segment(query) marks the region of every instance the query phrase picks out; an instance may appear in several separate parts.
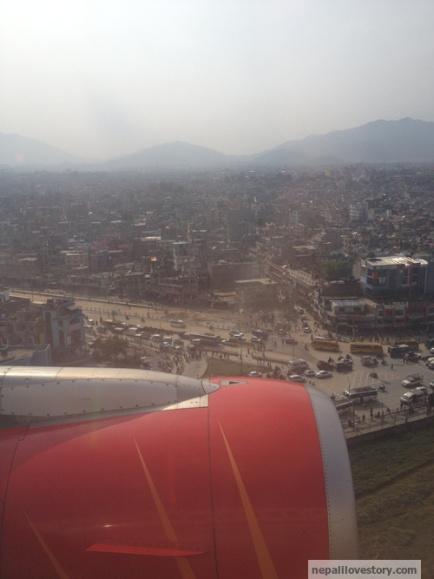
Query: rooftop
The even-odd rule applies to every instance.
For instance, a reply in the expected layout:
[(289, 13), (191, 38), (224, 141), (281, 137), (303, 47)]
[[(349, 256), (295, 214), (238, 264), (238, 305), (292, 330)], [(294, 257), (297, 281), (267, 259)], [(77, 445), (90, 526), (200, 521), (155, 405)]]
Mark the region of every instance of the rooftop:
[(377, 266), (381, 267), (400, 266), (425, 265), (428, 263), (426, 260), (419, 258), (413, 258), (405, 256), (401, 256), (390, 256), (370, 258), (366, 259), (366, 264), (373, 267)]
[(251, 279), (236, 280), (234, 284), (243, 285), (261, 285), (265, 286), (272, 285), (277, 285), (277, 282), (269, 278), (255, 278)]

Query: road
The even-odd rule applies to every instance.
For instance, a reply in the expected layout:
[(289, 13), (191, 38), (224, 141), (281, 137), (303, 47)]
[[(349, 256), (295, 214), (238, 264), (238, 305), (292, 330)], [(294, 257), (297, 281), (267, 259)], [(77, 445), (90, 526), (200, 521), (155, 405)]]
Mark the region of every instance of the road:
[[(169, 308), (145, 304), (129, 304), (114, 300), (107, 301), (96, 298), (75, 297), (75, 302), (89, 318), (97, 320), (110, 318), (133, 325), (137, 324), (154, 328), (163, 331), (174, 331), (169, 319), (183, 319), (186, 324), (185, 332), (202, 334), (210, 332), (225, 338), (229, 337), (230, 330), (240, 329), (246, 332), (247, 341), (235, 348), (222, 348), (220, 352), (230, 354), (232, 359), (241, 360), (250, 365), (260, 365), (263, 360), (271, 362), (272, 366), (279, 366), (286, 376), (288, 359), (304, 358), (314, 370), (319, 359), (325, 360), (329, 357), (328, 353), (315, 351), (311, 345), (311, 335), (304, 332), (300, 321), (291, 333), (298, 342), (295, 346), (284, 343), (280, 335), (271, 332), (266, 342), (265, 356), (250, 343), (250, 337), (247, 332), (257, 325), (254, 316), (249, 318), (232, 312), (184, 310), (180, 308)], [(334, 373), (331, 379), (314, 380), (315, 386), (329, 395), (340, 394), (349, 387), (356, 387), (382, 383), (386, 384), (386, 392), (380, 392), (379, 399), (387, 407), (394, 409), (399, 407), (400, 397), (405, 390), (401, 385), (401, 381), (412, 373), (420, 373), (426, 386), (434, 379), (434, 372), (428, 369), (423, 362), (404, 365), (401, 360), (392, 360), (387, 357), (387, 366), (380, 365), (373, 369), (362, 366), (359, 356), (354, 356), (354, 370), (348, 373)], [(20, 290), (11, 290), (9, 294), (24, 297), (31, 297), (33, 301), (42, 302), (54, 295), (47, 293), (33, 293)], [(204, 371), (206, 362), (202, 360), (189, 363), (183, 370), (192, 376), (199, 376)], [(342, 354), (349, 353), (349, 344), (341, 341), (340, 346)], [(375, 370), (380, 380), (374, 380), (368, 375)], [(313, 329), (314, 323), (308, 314), (304, 314)]]

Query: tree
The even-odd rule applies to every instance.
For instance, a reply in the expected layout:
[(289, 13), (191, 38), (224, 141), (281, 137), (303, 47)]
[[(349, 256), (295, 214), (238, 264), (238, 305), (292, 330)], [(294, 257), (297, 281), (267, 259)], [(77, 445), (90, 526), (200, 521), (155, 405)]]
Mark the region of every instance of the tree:
[(352, 269), (353, 263), (351, 259), (342, 257), (338, 257), (333, 259), (330, 259), (323, 264), (323, 274), (326, 279), (330, 281), (348, 278), (352, 277)]
[(111, 336), (107, 338), (98, 338), (94, 345), (94, 355), (97, 360), (111, 361), (115, 361), (121, 358), (125, 359), (127, 355), (128, 344), (126, 340), (116, 336)]

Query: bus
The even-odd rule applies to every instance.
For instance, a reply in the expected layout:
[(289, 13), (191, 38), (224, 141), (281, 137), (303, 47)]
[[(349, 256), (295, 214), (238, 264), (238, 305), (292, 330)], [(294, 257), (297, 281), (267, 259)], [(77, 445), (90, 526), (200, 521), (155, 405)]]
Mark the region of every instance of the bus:
[(419, 349), (419, 342), (418, 342), (414, 340), (409, 340), (404, 342), (400, 342), (393, 344), (393, 347), (405, 346), (407, 347), (409, 351), (413, 351), (417, 352)]
[(322, 351), (335, 352), (339, 352), (339, 345), (337, 341), (324, 338), (320, 337), (314, 337), (312, 341), (312, 345), (314, 349)]
[(383, 353), (383, 348), (380, 344), (372, 343), (363, 343), (365, 342), (358, 343), (352, 342), (354, 343), (350, 343), (350, 352), (353, 354), (371, 355), (378, 356), (382, 357), (384, 352)]
[(388, 352), (391, 358), (402, 358), (410, 352), (411, 350), (410, 346), (406, 344), (401, 344), (388, 347)]
[(199, 343), (210, 346), (219, 346), (221, 343), (221, 337), (211, 334), (192, 334), (194, 333), (183, 336), (191, 341), (195, 340), (195, 343)]
[(344, 396), (344, 397), (335, 398), (333, 401), (335, 405), (337, 411), (339, 415), (342, 415), (349, 412), (353, 412), (354, 408), (354, 400)]
[(363, 403), (372, 400), (376, 400), (378, 396), (378, 389), (374, 386), (366, 386), (360, 387), (350, 388), (344, 391), (344, 396), (348, 399), (353, 401), (356, 403)]

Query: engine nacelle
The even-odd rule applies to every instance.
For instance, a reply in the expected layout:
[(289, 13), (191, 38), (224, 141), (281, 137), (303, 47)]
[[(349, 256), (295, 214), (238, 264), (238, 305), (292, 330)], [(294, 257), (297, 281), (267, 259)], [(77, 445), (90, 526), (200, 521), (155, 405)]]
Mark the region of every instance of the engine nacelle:
[[(82, 404), (93, 412), (68, 416), (68, 403), (52, 400), (52, 408), (63, 409), (64, 415), (28, 417), (0, 411), (0, 504), (3, 523), (1, 539), (1, 577), (6, 579), (95, 578), (216, 579), (305, 579), (309, 559), (357, 558), (356, 524), (352, 480), (347, 450), (340, 422), (332, 402), (316, 389), (286, 382), (251, 378), (217, 378), (206, 382), (184, 379), (179, 383), (183, 397), (146, 407), (146, 398), (130, 383), (124, 394), (134, 392), (134, 408), (113, 408), (106, 414), (97, 414), (96, 409), (108, 406), (95, 368), (81, 370), (99, 404), (83, 399)], [(145, 387), (149, 381), (174, 386), (175, 376), (134, 371), (115, 371), (112, 378), (119, 381), (117, 395), (110, 391), (118, 406), (129, 373)], [(11, 383), (4, 380), (0, 387), (1, 400), (13, 400)], [(67, 389), (78, 385), (76, 375), (74, 383), (63, 383), (65, 399), (77, 401), (77, 392), (68, 394)], [(15, 377), (15, 388), (26, 388), (26, 382)], [(51, 396), (62, 396), (62, 390), (51, 385)], [(14, 394), (23, 409), (24, 391)], [(160, 399), (152, 388), (152, 401)], [(86, 398), (80, 385), (80, 397)], [(26, 368), (31, 380), (32, 369)]]

